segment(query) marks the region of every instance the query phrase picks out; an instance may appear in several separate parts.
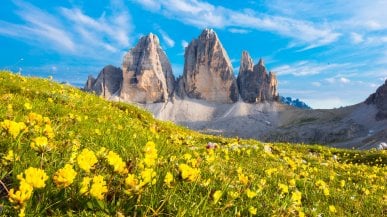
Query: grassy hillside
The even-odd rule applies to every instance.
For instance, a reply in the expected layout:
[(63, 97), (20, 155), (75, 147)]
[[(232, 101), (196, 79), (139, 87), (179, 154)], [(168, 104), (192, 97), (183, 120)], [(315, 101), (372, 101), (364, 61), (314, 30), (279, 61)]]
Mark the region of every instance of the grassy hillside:
[(7, 72), (0, 72), (0, 216), (95, 216), (277, 216), (387, 216), (387, 192), (385, 184), (387, 177), (387, 152), (343, 150), (296, 144), (265, 144), (251, 140), (229, 139), (200, 134), (169, 123), (154, 120), (149, 113), (130, 105), (109, 102), (66, 85), (59, 85), (47, 79), (27, 78)]

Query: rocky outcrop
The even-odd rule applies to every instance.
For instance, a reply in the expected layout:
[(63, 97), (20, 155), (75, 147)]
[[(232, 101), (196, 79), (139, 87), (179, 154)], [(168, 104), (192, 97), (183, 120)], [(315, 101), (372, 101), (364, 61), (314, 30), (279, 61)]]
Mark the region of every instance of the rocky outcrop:
[(378, 111), (375, 117), (377, 121), (378, 120), (382, 120), (387, 119), (387, 79), (384, 84), (377, 89), (376, 92), (370, 95), (365, 102), (367, 104), (373, 104), (377, 107)]
[(191, 98), (201, 99), (212, 102), (227, 103), (231, 103), (238, 100), (238, 89), (235, 78), (233, 74), (233, 68), (230, 60), (227, 54), (218, 38), (217, 34), (212, 29), (205, 29), (201, 34), (198, 39), (194, 39), (185, 50), (185, 64), (182, 79), (180, 79), (181, 84), (178, 85), (185, 90), (179, 90), (180, 93)]
[(267, 73), (266, 68), (262, 59), (259, 60), (259, 63), (253, 66), (253, 61), (248, 52), (244, 51), (243, 50), (237, 82), (239, 88), (239, 92), (243, 101), (251, 103), (257, 102), (270, 101), (274, 101), (278, 100), (278, 96), (277, 87), (278, 84), (275, 73), (271, 72)]
[(163, 102), (167, 101), (174, 91), (174, 77), (172, 73), (171, 65), (166, 55), (160, 46), (159, 40), (157, 36), (152, 34), (152, 33), (141, 38), (137, 45), (126, 54), (122, 65), (123, 71), (123, 80), (119, 95), (124, 101), (143, 103), (148, 103)]
[(84, 88), (87, 91), (91, 91), (100, 96), (102, 96), (107, 99), (114, 95), (119, 91), (123, 78), (122, 70), (119, 68), (115, 67), (111, 65), (108, 65), (103, 68), (96, 79), (91, 76), (89, 76)]

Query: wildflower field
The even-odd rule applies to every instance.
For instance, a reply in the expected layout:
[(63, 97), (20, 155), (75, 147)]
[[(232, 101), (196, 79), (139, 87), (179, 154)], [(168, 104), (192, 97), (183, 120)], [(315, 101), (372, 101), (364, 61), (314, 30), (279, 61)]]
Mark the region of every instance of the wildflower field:
[(201, 134), (170, 123), (155, 120), (149, 113), (131, 105), (110, 102), (72, 87), (58, 84), (47, 79), (28, 78), (2, 71), (0, 77), (0, 216), (286, 216), (387, 216), (387, 151), (362, 151), (336, 149), (315, 145), (262, 143), (258, 141), (219, 137)]

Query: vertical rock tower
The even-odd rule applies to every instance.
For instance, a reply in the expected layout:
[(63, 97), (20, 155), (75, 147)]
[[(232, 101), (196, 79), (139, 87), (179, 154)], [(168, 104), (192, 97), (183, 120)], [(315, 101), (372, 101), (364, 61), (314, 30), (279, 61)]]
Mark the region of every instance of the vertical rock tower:
[(274, 101), (278, 100), (278, 95), (277, 86), (278, 84), (275, 73), (272, 72), (268, 73), (262, 59), (259, 60), (258, 64), (253, 66), (253, 61), (247, 51), (243, 51), (241, 60), (239, 72), (237, 80), (239, 92), (243, 101), (251, 103), (257, 102), (270, 101)]
[(141, 103), (146, 103), (165, 102), (172, 94), (174, 90), (174, 77), (172, 71), (171, 65), (165, 53), (160, 46), (159, 40), (157, 36), (151, 33), (150, 34), (141, 38), (135, 48), (133, 48), (125, 55), (122, 66), (123, 72), (123, 80), (119, 96), (125, 101), (129, 101)]
[(185, 50), (185, 64), (182, 78), (179, 85), (184, 91), (179, 90), (180, 93), (184, 92), (187, 97), (200, 99), (212, 102), (225, 103), (231, 103), (237, 101), (239, 96), (235, 76), (234, 78), (231, 62), (216, 33), (211, 29), (205, 29), (201, 34), (198, 39), (194, 39)]
[(123, 79), (122, 74), (122, 70), (119, 68), (115, 67), (111, 65), (108, 65), (103, 68), (96, 79), (91, 76), (89, 76), (85, 86), (84, 89), (87, 91), (94, 91), (96, 95), (102, 96), (107, 99), (109, 99), (114, 95), (116, 95), (120, 88)]

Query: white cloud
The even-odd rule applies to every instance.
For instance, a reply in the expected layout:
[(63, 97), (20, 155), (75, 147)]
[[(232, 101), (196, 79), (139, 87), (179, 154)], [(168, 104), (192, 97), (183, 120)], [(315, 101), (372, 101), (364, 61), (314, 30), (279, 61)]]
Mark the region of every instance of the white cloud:
[(181, 45), (184, 50), (187, 46), (188, 48), (189, 43), (187, 41), (183, 40), (182, 39), (181, 44)]
[(351, 82), (350, 81), (349, 79), (344, 77), (340, 77), (339, 80), (339, 82), (343, 84), (347, 84)]
[(316, 87), (320, 87), (321, 85), (321, 83), (319, 82), (312, 82), (311, 84)]
[(338, 108), (342, 106), (353, 104), (353, 102), (351, 102), (345, 101), (338, 97), (329, 97), (325, 98), (304, 98), (303, 101), (314, 109), (325, 109)]
[(307, 49), (329, 44), (337, 40), (341, 34), (335, 31), (328, 25), (317, 25), (311, 22), (266, 14), (256, 13), (251, 10), (239, 11), (229, 9), (198, 0), (168, 0), (160, 1), (158, 5), (156, 1), (133, 0), (149, 10), (155, 11), (156, 7), (158, 12), (168, 17), (199, 28), (209, 27), (216, 28), (225, 28), (229, 27), (234, 30), (239, 29), (249, 30), (254, 29), (272, 32), (292, 39), (299, 44), (307, 45)]
[(174, 47), (175, 43), (176, 42), (172, 39), (170, 37), (164, 30), (160, 29), (159, 28), (159, 33), (160, 33), (163, 40), (167, 45), (169, 47)]
[(80, 56), (92, 56), (96, 59), (105, 59), (109, 54), (116, 53), (121, 49), (129, 46), (130, 20), (129, 14), (118, 7), (120, 0), (112, 0), (111, 5), (112, 9), (111, 13), (105, 12), (98, 18), (90, 17), (78, 8), (57, 8), (51, 12), (45, 11), (30, 3), (19, 0), (13, 1), (18, 8), (16, 13), (23, 22), (17, 23), (13, 23), (4, 21), (0, 21), (1, 28), (0, 35), (3, 35), (15, 38), (36, 46), (59, 53), (65, 53)]
[(321, 64), (313, 62), (307, 61), (301, 61), (290, 65), (285, 65), (279, 66), (273, 69), (273, 71), (277, 73), (279, 75), (285, 75), (304, 76), (308, 76), (315, 75), (334, 70), (337, 70), (341, 68), (345, 68), (349, 64)]
[(331, 78), (326, 78), (325, 81), (330, 84), (334, 84), (339, 83), (344, 84), (348, 84), (352, 81), (351, 80), (345, 77), (329, 77)]
[(363, 36), (357, 33), (353, 32), (350, 34), (351, 39), (354, 44), (358, 44), (363, 42), (364, 41)]
[(232, 33), (245, 34), (252, 32), (249, 30), (237, 28), (231, 28), (227, 30)]

